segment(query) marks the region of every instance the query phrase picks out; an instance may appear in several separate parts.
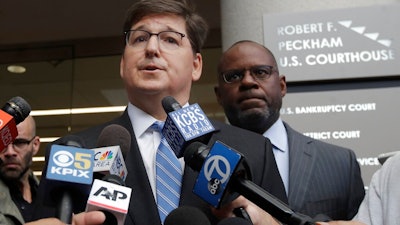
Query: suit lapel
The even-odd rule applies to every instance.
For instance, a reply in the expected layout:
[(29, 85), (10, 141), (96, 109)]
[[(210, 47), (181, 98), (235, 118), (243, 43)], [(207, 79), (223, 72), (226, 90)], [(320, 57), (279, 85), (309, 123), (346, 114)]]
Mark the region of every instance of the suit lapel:
[(306, 196), (309, 185), (314, 185), (310, 183), (312, 171), (314, 166), (315, 158), (315, 151), (311, 147), (312, 140), (303, 139), (305, 138), (301, 134), (291, 128), (285, 123), (286, 130), (287, 130), (289, 146), (289, 194), (288, 198), (289, 204), (293, 209), (298, 209), (304, 204), (304, 200)]

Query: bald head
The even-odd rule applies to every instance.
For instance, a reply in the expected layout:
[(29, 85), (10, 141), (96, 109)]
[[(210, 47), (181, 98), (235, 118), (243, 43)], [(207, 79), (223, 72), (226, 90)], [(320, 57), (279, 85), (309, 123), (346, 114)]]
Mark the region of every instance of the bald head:
[(223, 53), (220, 59), (217, 69), (219, 74), (224, 71), (225, 64), (230, 60), (230, 56), (236, 51), (240, 51), (241, 48), (255, 48), (260, 49), (266, 53), (272, 60), (275, 67), (279, 75), (279, 71), (277, 63), (274, 54), (266, 47), (265, 46), (254, 41), (248, 40), (242, 40), (235, 43), (231, 46), (224, 52)]
[(21, 136), (25, 138), (25, 136), (31, 138), (35, 136), (36, 136), (36, 123), (33, 117), (32, 116), (28, 116), (25, 120), (18, 124), (17, 127), (18, 133), (18, 137), (22, 137)]

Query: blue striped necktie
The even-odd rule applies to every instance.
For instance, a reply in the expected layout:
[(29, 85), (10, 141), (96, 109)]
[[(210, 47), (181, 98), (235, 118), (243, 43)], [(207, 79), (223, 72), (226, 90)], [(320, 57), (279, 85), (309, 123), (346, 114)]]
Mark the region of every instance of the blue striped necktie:
[(171, 211), (179, 206), (180, 193), (181, 189), (182, 175), (182, 167), (176, 156), (169, 145), (166, 140), (162, 135), (161, 131), (164, 124), (165, 123), (156, 121), (153, 125), (155, 125), (157, 130), (160, 132), (162, 138), (156, 154), (156, 181), (157, 203), (161, 221), (163, 224), (166, 217)]

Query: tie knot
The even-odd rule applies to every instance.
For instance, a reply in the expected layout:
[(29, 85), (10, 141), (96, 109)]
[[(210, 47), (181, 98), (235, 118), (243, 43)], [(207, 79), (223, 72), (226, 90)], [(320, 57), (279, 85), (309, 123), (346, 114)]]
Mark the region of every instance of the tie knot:
[(161, 133), (162, 129), (164, 125), (164, 122), (160, 121), (155, 121), (151, 126), (151, 128)]

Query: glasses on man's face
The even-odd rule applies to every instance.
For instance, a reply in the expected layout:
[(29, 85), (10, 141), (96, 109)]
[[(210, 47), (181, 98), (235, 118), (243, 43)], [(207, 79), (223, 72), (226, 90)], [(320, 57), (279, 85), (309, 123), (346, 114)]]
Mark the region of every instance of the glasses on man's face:
[(226, 83), (234, 83), (239, 82), (244, 78), (246, 71), (249, 71), (251, 76), (255, 79), (258, 80), (264, 80), (269, 78), (275, 71), (273, 66), (267, 65), (261, 65), (259, 66), (254, 66), (247, 69), (238, 69), (226, 71), (221, 73), (223, 78)]
[(22, 150), (27, 146), (34, 140), (35, 136), (32, 139), (28, 140), (27, 139), (19, 138), (15, 139), (12, 143), (14, 149), (18, 150)]
[(173, 31), (164, 31), (157, 33), (153, 33), (143, 30), (130, 30), (125, 32), (125, 37), (126, 45), (130, 46), (136, 49), (140, 49), (141, 50), (145, 48), (148, 43), (148, 42), (153, 35), (157, 36), (157, 38), (160, 48), (166, 50), (173, 50), (178, 49), (182, 44), (182, 40), (184, 36), (185, 38), (185, 34), (179, 32)]

